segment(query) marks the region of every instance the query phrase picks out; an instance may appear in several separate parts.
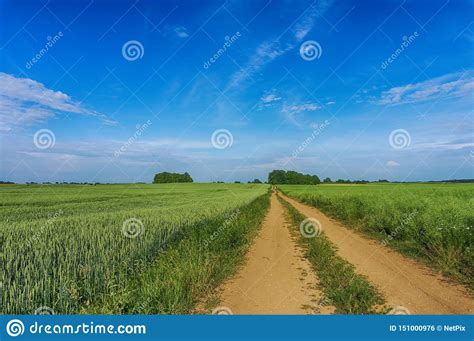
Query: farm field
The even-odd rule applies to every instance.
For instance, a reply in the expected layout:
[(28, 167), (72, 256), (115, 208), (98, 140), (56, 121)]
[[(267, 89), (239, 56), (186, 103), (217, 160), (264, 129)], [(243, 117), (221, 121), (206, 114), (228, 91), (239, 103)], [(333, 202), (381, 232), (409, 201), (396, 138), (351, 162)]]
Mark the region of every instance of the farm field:
[(5, 314), (33, 314), (36, 310), (47, 309), (57, 313), (188, 313), (198, 299), (235, 270), (261, 222), (268, 206), (268, 185), (220, 184), (134, 184), (130, 185), (17, 185), (0, 187), (0, 237), (2, 244), (0, 259), (2, 266), (0, 313)]
[(322, 185), (316, 186), (294, 185), (279, 185), (278, 188), (285, 194), (307, 204), (316, 207), (326, 214), (357, 230), (369, 235), (384, 244), (412, 257), (423, 261), (433, 268), (474, 289), (474, 253), (472, 249), (474, 242), (474, 184), (367, 184), (365, 185)]

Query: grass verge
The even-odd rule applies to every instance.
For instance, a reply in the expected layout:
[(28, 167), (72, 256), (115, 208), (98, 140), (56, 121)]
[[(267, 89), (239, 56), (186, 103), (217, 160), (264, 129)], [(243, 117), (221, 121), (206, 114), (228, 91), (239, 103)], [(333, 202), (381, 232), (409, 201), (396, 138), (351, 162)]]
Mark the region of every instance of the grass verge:
[(356, 273), (352, 265), (337, 255), (335, 247), (322, 233), (312, 238), (303, 238), (299, 232), (299, 226), (306, 217), (278, 195), (278, 198), (285, 208), (290, 223), (293, 228), (291, 232), (298, 235), (298, 242), (302, 246), (307, 257), (320, 280), (320, 287), (328, 301), (327, 303), (336, 307), (336, 313), (343, 314), (367, 314), (386, 313), (386, 308), (383, 307), (384, 301), (382, 296), (368, 281), (365, 277)]
[(199, 299), (209, 294), (225, 279), (234, 274), (242, 261), (262, 222), (269, 206), (269, 193), (257, 198), (249, 204), (234, 210), (224, 217), (217, 219), (207, 220), (179, 232), (168, 245), (163, 245), (163, 250), (153, 262), (143, 266), (129, 282), (118, 285), (116, 290), (111, 290), (112, 294), (105, 295), (96, 303), (92, 306), (82, 309), (81, 313), (98, 314), (184, 314), (192, 312)]

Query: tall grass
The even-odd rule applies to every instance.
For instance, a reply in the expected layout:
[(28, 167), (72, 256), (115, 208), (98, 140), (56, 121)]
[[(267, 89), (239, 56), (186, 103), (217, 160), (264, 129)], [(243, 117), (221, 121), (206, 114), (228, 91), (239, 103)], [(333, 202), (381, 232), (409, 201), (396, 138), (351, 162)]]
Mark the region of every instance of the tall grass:
[[(105, 295), (113, 295), (122, 290), (131, 277), (160, 257), (163, 250), (172, 249), (178, 242), (198, 229), (219, 227), (229, 214), (237, 209), (245, 213), (250, 203), (267, 192), (267, 185), (188, 184), (173, 185), (48, 186), (6, 186), (1, 188), (0, 204), (1, 278), (1, 293), (0, 312), (32, 314), (38, 307), (48, 306), (58, 313), (76, 313), (94, 304)], [(132, 218), (143, 223), (144, 231), (133, 238), (127, 238), (122, 231), (125, 221)], [(186, 254), (176, 256), (187, 260)]]
[(366, 185), (333, 185), (303, 186), (283, 185), (279, 187), (282, 192), (303, 202), (309, 204), (338, 219), (353, 228), (357, 229), (406, 254), (424, 261), (429, 265), (451, 277), (474, 288), (474, 184), (368, 184)]

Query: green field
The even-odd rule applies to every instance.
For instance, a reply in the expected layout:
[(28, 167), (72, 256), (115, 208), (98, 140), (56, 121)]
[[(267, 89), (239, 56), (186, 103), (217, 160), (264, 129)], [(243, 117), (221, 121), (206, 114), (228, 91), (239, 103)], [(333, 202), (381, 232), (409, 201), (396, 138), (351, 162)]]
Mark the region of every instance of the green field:
[(268, 185), (218, 184), (171, 184), (145, 185), (12, 185), (0, 187), (0, 259), (2, 266), (0, 313), (18, 313), (31, 314), (41, 306), (51, 307), (56, 313), (101, 312), (108, 313), (185, 313), (191, 310), (199, 298), (234, 271), (265, 214), (268, 203)]
[(373, 237), (405, 254), (424, 261), (429, 265), (447, 275), (469, 285), (474, 288), (474, 204), (474, 184), (367, 184), (365, 185), (320, 185), (316, 186), (294, 185), (279, 185), (278, 188), (284, 193), (301, 201), (314, 206), (349, 226)]

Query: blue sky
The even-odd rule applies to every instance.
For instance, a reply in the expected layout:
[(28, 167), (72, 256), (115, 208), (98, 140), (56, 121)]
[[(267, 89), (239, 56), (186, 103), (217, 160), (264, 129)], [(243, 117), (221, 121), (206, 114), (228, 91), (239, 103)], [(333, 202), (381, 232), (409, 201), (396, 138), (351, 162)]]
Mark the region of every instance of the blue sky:
[(352, 179), (429, 180), (473, 178), (474, 4), (469, 1), (232, 1), (20, 1), (0, 0), (0, 126), (1, 146), (0, 180), (20, 181), (49, 181), (150, 182), (154, 173), (161, 171), (189, 172), (196, 181), (245, 181), (257, 178), (264, 180), (271, 169), (291, 169), (324, 177)]

